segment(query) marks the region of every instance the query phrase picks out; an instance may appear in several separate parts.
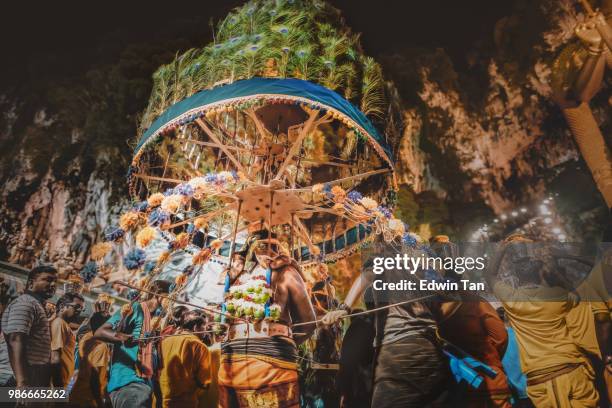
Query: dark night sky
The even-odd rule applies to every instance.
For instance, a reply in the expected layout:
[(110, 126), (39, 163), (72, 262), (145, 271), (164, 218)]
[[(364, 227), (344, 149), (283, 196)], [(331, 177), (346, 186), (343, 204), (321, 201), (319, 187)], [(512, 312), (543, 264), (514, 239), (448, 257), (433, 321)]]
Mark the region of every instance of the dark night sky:
[[(78, 70), (98, 61), (99, 55), (92, 51), (104, 46), (119, 50), (123, 44), (134, 42), (153, 43), (180, 33), (204, 45), (211, 39), (207, 22), (211, 17), (218, 21), (232, 8), (244, 2), (236, 0), (169, 1), (155, 6), (151, 2), (135, 1), (67, 1), (14, 1), (4, 4), (0, 19), (0, 35), (2, 58), (0, 69), (13, 73), (22, 72), (27, 65), (40, 60), (61, 60), (62, 64), (54, 69), (61, 71)], [(510, 13), (514, 0), (342, 0), (331, 0), (332, 4), (341, 9), (349, 25), (356, 32), (362, 32), (362, 42), (367, 52), (373, 55), (398, 51), (406, 47), (443, 47), (457, 63), (461, 65), (463, 53), (478, 40), (491, 38), (494, 24), (500, 18)]]

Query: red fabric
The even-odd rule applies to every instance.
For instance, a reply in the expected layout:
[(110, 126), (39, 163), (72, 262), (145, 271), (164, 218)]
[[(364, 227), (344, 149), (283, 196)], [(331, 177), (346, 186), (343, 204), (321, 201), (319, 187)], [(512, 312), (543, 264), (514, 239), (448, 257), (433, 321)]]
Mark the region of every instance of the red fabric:
[[(140, 343), (138, 354), (140, 377), (149, 379), (153, 377), (153, 342), (146, 342)], [(143, 336), (151, 331), (151, 315), (146, 303), (142, 302), (141, 305), (143, 312), (143, 322), (141, 332), (141, 338)]]

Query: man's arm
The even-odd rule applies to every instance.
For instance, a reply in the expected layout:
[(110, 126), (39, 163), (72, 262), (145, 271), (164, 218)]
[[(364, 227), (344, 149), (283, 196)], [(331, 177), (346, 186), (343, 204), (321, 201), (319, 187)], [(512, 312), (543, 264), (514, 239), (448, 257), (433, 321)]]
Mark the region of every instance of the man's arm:
[(65, 344), (66, 340), (63, 335), (61, 318), (55, 318), (51, 324), (51, 378), (55, 387), (63, 387), (61, 375), (61, 351)]
[[(349, 308), (353, 307), (363, 295), (365, 291), (371, 282), (362, 272), (353, 283), (345, 299), (344, 304)], [(343, 317), (348, 315), (348, 310), (343, 309), (339, 309), (328, 312), (322, 319), (322, 323), (325, 325), (329, 325), (334, 324), (339, 321)], [(374, 274), (366, 274), (369, 276)]]
[(100, 327), (98, 328), (94, 334), (94, 338), (105, 342), (115, 344), (119, 344), (129, 340), (133, 337), (124, 333), (114, 331), (112, 327), (111, 323), (105, 323)]
[[(315, 312), (303, 280), (298, 271), (290, 267), (283, 272), (288, 279), (288, 291), (290, 295), (291, 308), (290, 309), (293, 323), (306, 322), (311, 322), (316, 320)], [(309, 338), (316, 328), (316, 324), (312, 323), (304, 326), (300, 326), (300, 332), (304, 334), (294, 336), (294, 339), (298, 345), (302, 343)]]
[(17, 332), (13, 333), (5, 334), (10, 362), (12, 367), (16, 382), (17, 387), (25, 387), (29, 385), (28, 381), (26, 368), (27, 366), (25, 344), (25, 338), (28, 334)]

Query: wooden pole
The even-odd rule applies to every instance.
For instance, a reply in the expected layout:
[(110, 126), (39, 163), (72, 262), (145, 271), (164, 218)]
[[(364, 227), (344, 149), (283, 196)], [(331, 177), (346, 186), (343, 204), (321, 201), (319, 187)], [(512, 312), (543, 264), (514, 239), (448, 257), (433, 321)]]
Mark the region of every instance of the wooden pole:
[(221, 142), (210, 128), (199, 118), (195, 121), (205, 132), (217, 145), (218, 148), (222, 150), (225, 154), (236, 167), (236, 169), (240, 171), (246, 175), (248, 174), (244, 169), (240, 161), (236, 159), (229, 149)]
[(238, 206), (236, 214), (236, 218), (233, 230), (232, 239), (230, 247), (229, 263), (228, 270), (228, 274), (231, 270), (233, 260), (233, 256), (235, 251), (235, 244), (236, 238), (239, 222), (240, 215), (242, 204), (242, 200), (238, 200)]

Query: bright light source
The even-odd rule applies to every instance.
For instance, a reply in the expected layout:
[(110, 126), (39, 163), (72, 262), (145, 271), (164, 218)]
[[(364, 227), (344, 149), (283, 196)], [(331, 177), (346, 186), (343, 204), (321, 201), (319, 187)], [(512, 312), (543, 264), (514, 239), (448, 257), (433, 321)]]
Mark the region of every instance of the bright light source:
[(520, 209), (521, 214), (522, 213), (526, 213), (527, 211), (527, 209), (523, 207), (523, 208)]
[(499, 217), (503, 220), (506, 220), (507, 219), (507, 215), (503, 214)]
[(553, 221), (552, 220), (550, 217), (546, 217), (544, 220), (544, 223), (549, 224)]
[(514, 211), (510, 214), (514, 217), (517, 217), (518, 216), (518, 212)]

